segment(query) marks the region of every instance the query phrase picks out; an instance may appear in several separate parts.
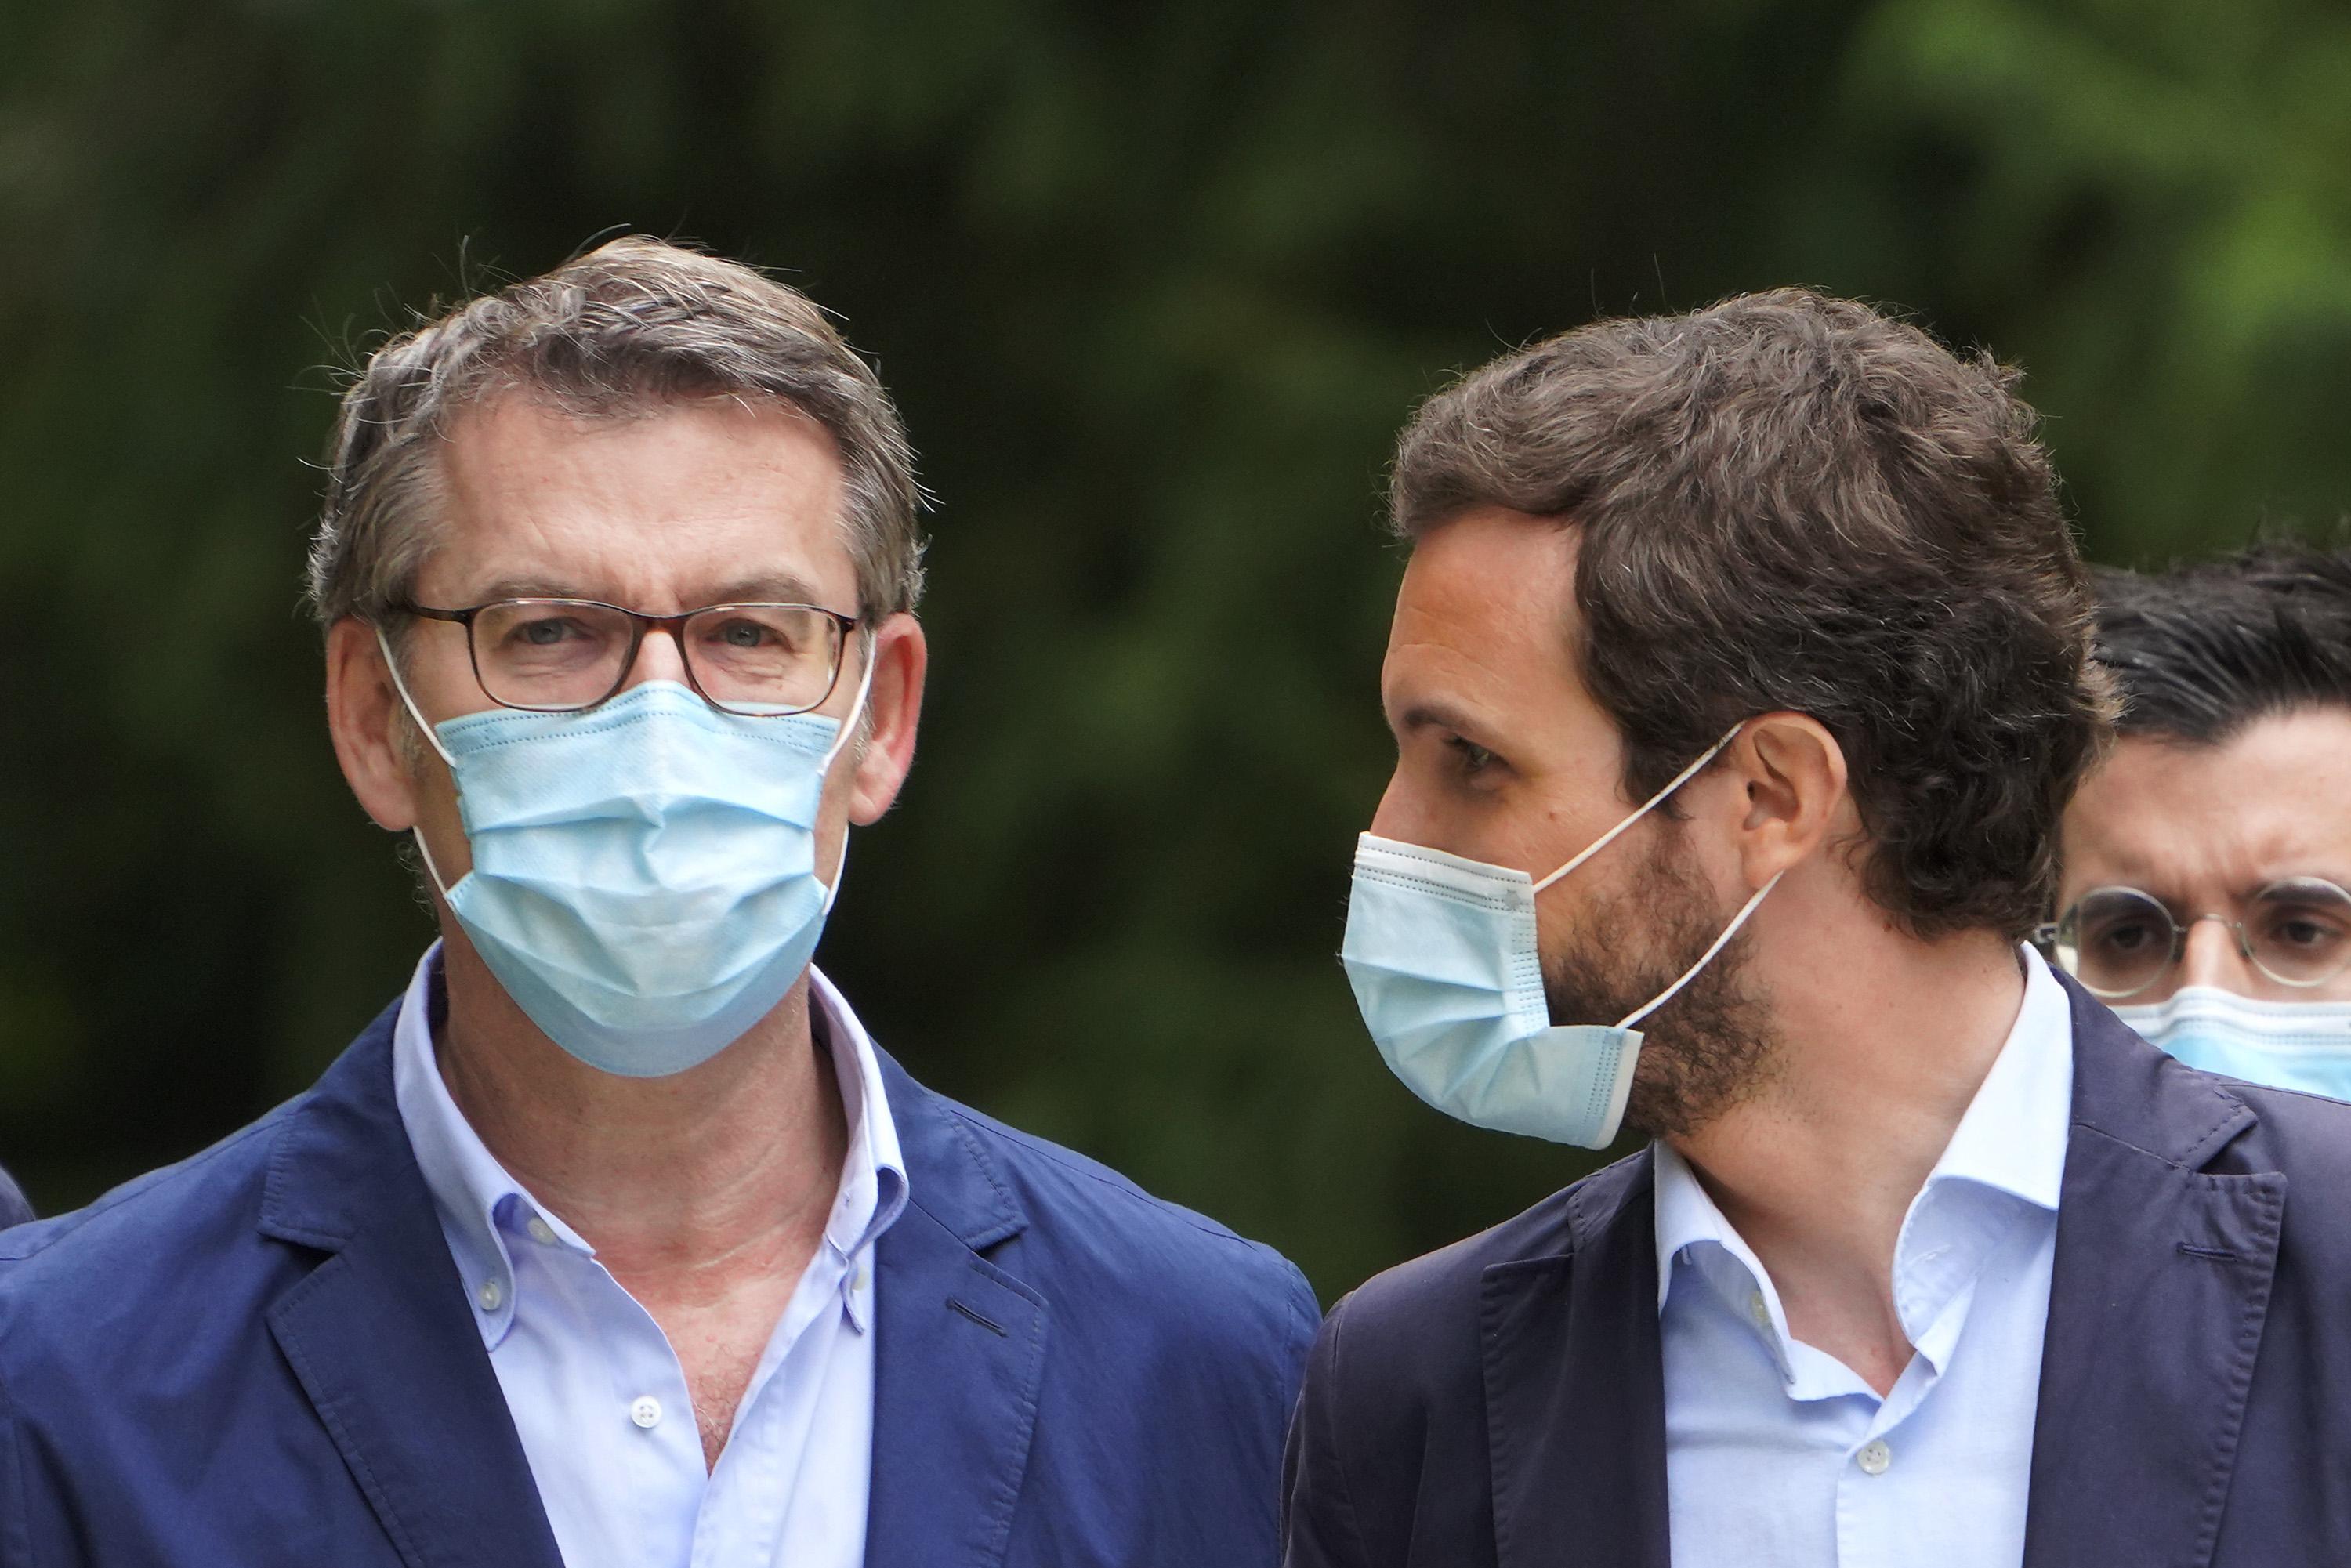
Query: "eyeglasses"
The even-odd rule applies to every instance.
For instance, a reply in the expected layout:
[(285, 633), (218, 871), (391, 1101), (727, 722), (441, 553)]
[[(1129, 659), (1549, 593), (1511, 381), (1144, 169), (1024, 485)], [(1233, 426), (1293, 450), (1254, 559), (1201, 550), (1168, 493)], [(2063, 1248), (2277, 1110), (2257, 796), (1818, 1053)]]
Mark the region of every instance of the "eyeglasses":
[(575, 712), (595, 707), (615, 695), (626, 681), (646, 633), (656, 630), (671, 635), (680, 651), (690, 686), (715, 708), (748, 716), (780, 716), (810, 711), (826, 701), (838, 681), (848, 635), (859, 619), (802, 603), (742, 603), (710, 606), (674, 615), (651, 615), (596, 601), (518, 597), (454, 611), (408, 604), (394, 606), (398, 612), (465, 626), (474, 674), (484, 693), (500, 706), (540, 712)]
[(2035, 936), (2066, 970), (2101, 998), (2122, 999), (2149, 988), (2182, 961), (2189, 929), (2202, 920), (2217, 920), (2233, 934), (2240, 955), (2268, 978), (2290, 988), (2315, 987), (2341, 974), (2351, 962), (2351, 893), (2322, 877), (2292, 877), (2274, 882), (2252, 895), (2243, 921), (2207, 913), (2179, 921), (2159, 899), (2135, 887), (2109, 886), (2093, 889)]

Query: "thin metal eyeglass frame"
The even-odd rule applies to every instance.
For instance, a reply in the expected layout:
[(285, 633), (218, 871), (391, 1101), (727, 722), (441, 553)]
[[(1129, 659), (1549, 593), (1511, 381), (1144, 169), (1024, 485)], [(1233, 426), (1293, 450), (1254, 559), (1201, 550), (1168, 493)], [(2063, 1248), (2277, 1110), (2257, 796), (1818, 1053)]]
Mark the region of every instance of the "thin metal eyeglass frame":
[[(2145, 900), (2163, 915), (2171, 931), (2169, 955), (2147, 980), (2126, 990), (2104, 992), (2075, 973), (2074, 977), (2102, 1000), (2126, 1000), (2145, 991), (2176, 970), (2184, 960), (2186, 940), (2193, 925), (2209, 919), (2219, 923), (2232, 935), (2240, 956), (2263, 977), (2277, 984), (2298, 989), (2325, 985), (2351, 967), (2351, 950), (2328, 972), (2308, 979), (2294, 979), (2276, 974), (2256, 956), (2246, 924), (2214, 912), (2201, 913), (2181, 922), (2162, 901), (2146, 890), (2123, 884), (2109, 884), (2092, 889), (2074, 901), (2058, 921), (2043, 923), (2032, 933), (2035, 945), (2054, 957), (2060, 931), (2068, 920), (2075, 920), (2084, 903), (2101, 893), (2129, 893)], [(2351, 908), (2351, 891), (2324, 877), (2286, 877), (2267, 883), (2252, 895), (2254, 903), (2280, 888), (2312, 883), (2335, 890)]]
[[(775, 601), (741, 601), (710, 605), (671, 615), (650, 614), (604, 601), (578, 599), (526, 597), (497, 600), (462, 609), (445, 609), (404, 602), (388, 606), (393, 612), (461, 625), (466, 632), (469, 666), (483, 695), (499, 706), (520, 712), (573, 713), (589, 711), (609, 701), (626, 685), (647, 633), (656, 630), (667, 632), (677, 647), (689, 686), (705, 703), (718, 712), (747, 717), (787, 717), (812, 711), (827, 701), (837, 688), (851, 636), (862, 624), (861, 619), (819, 606)], [(541, 706), (507, 702), (494, 692), (481, 672), (474, 626), (481, 613), (506, 606), (571, 606), (613, 612), (630, 620), (632, 638), (611, 686), (601, 696), (584, 704)], [(799, 610), (825, 616), (838, 628), (826, 689), (810, 704), (784, 710), (747, 711), (717, 701), (702, 686), (682, 631), (687, 622), (714, 612), (737, 609)]]

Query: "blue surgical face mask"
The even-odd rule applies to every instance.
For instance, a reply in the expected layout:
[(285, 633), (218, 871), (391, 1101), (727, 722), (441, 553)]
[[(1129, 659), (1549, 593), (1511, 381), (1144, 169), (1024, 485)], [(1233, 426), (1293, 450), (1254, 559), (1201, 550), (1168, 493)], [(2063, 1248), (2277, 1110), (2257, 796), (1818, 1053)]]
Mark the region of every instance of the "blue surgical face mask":
[(822, 716), (746, 716), (720, 712), (677, 683), (646, 682), (589, 711), (556, 714), (496, 708), (447, 720), (426, 730), (453, 773), (473, 868), (452, 886), (425, 861), (453, 915), (495, 977), (529, 1019), (558, 1045), (587, 1064), (624, 1077), (663, 1077), (714, 1057), (774, 1009), (807, 968), (840, 883), (828, 886), (816, 874), (816, 827), (825, 777), (863, 709), (872, 662), (846, 724)]
[(2256, 1083), (2351, 1100), (2351, 1001), (2256, 1000), (2213, 987), (2186, 987), (2160, 1003), (2115, 1007), (2116, 1015), (2151, 1042), (2189, 1066)]
[(1632, 814), (1540, 883), (1523, 873), (1364, 833), (1359, 841), (1342, 957), (1365, 1024), (1387, 1065), (1415, 1093), (1437, 1109), (1472, 1125), (1593, 1148), (1608, 1146), (1621, 1124), (1643, 1037), (1635, 1026), (1693, 979), (1740, 928), (1778, 879), (1756, 892), (1702, 956), (1663, 993), (1614, 1025), (1552, 1024), (1537, 942), (1536, 895), (1602, 851), (1714, 758), (1739, 733), (1736, 727)]

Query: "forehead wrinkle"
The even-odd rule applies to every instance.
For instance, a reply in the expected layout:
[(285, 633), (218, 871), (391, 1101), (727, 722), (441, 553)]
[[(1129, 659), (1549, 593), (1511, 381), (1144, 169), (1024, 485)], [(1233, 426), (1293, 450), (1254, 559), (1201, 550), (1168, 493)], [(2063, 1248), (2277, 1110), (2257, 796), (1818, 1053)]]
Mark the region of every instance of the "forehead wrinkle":
[(818, 589), (809, 580), (794, 571), (783, 570), (735, 578), (705, 586), (696, 597), (704, 603), (778, 602), (802, 603), (824, 607), (825, 602)]
[(1466, 653), (1468, 647), (1514, 647), (1539, 657), (1552, 655), (1564, 660), (1569, 647), (1564, 622), (1569, 612), (1519, 574), (1499, 570), (1495, 563), (1484, 562), (1464, 569), (1456, 551), (1447, 553), (1447, 566), (1408, 570), (1398, 601), (1391, 640), (1393, 646), (1426, 643)]
[[(465, 595), (471, 603), (483, 603), (509, 599), (543, 598), (581, 600), (611, 604), (646, 613), (671, 613), (672, 610), (631, 601), (631, 596), (612, 586), (612, 580), (593, 572), (573, 580), (542, 571), (525, 571), (498, 576)], [(786, 571), (737, 579), (695, 591), (676, 594), (676, 611), (743, 603), (788, 603), (826, 607), (819, 591), (799, 575)]]
[(2126, 739), (2067, 812), (2064, 839), (2068, 898), (2102, 883), (2136, 885), (2178, 905), (2240, 901), (2282, 876), (2318, 875), (2341, 883), (2351, 874), (2351, 807), (2332, 806), (2335, 794), (2305, 769), (2282, 769), (2283, 779), (2255, 770), (2248, 780), (2228, 745), (2199, 747)]
[(839, 457), (822, 429), (794, 413), (781, 421), (727, 403), (686, 403), (629, 418), (577, 420), (524, 402), (503, 399), (468, 412), (444, 442), (444, 463), (460, 499), (445, 545), (474, 544), (489, 560), (468, 580), (511, 580), (648, 610), (768, 599), (828, 606), (854, 592), (820, 594), (812, 584), (835, 563), (804, 555), (838, 547), (847, 573), (855, 572), (841, 530)]
[[(1391, 715), (1391, 726), (1399, 736), (1432, 727), (1484, 730), (1495, 724), (1489, 704), (1480, 700), (1482, 689), (1507, 691), (1512, 684), (1506, 674), (1475, 654), (1443, 642), (1404, 643), (1392, 648), (1383, 691), (1384, 706)], [(1466, 668), (1458, 671), (1445, 667), (1457, 664)]]
[(1446, 710), (1478, 722), (1491, 723), (1489, 696), (1524, 690), (1531, 669), (1553, 681), (1568, 681), (1573, 674), (1562, 637), (1531, 632), (1521, 617), (1494, 617), (1490, 603), (1459, 604), (1460, 593), (1441, 592), (1435, 605), (1403, 600), (1399, 601), (1384, 670), (1383, 698), (1400, 734), (1409, 715)]

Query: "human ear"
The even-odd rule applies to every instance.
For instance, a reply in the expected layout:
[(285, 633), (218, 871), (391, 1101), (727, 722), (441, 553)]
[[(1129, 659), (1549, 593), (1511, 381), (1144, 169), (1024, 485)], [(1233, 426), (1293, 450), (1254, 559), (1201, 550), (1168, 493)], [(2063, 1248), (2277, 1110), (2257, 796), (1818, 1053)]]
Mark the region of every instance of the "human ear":
[(1849, 795), (1846, 760), (1835, 737), (1819, 721), (1802, 714), (1780, 712), (1750, 719), (1724, 758), (1743, 795), (1744, 811), (1738, 833), (1742, 873), (1750, 885), (1759, 887), (1814, 854), (1832, 836), (1858, 828)]
[(888, 618), (875, 630), (869, 655), (873, 660), (872, 677), (866, 699), (865, 735), (851, 749), (853, 764), (849, 813), (851, 822), (862, 827), (880, 820), (894, 801), (913, 762), (927, 665), (927, 646), (921, 625), (912, 615), (901, 612)]
[(328, 727), (340, 766), (359, 803), (378, 826), (396, 833), (415, 826), (418, 817), (417, 789), (399, 729), (406, 718), (375, 628), (349, 616), (329, 629), (326, 650)]

